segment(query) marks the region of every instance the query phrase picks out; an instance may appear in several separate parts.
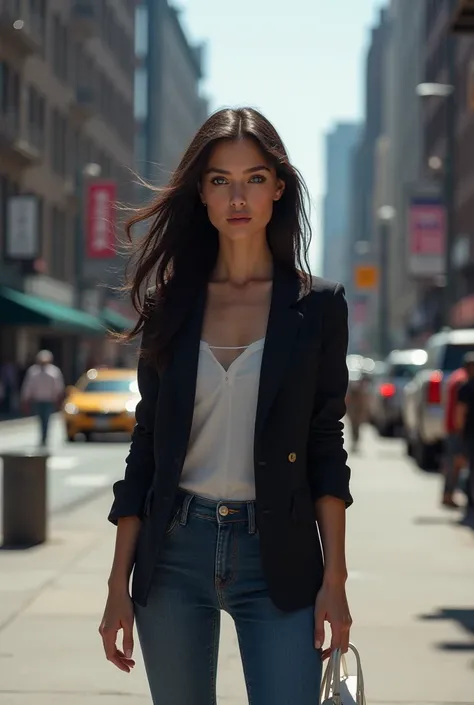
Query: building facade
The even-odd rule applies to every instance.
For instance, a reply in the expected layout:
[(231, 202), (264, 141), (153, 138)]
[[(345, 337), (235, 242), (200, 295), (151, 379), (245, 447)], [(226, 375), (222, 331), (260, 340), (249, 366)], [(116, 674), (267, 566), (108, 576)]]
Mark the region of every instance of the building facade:
[(376, 222), (374, 216), (374, 190), (376, 182), (377, 148), (379, 138), (383, 134), (385, 81), (386, 54), (390, 36), (390, 17), (387, 8), (381, 8), (377, 25), (372, 29), (365, 67), (365, 102), (364, 119), (359, 141), (355, 147), (351, 172), (351, 242), (349, 252), (350, 268), (352, 275), (349, 282), (348, 293), (351, 319), (355, 325), (351, 333), (350, 346), (352, 351), (368, 353), (373, 352), (377, 342), (377, 315), (376, 311), (377, 295), (374, 278), (366, 286), (360, 286), (360, 282), (355, 274), (360, 268), (377, 267), (378, 261)]
[(166, 184), (172, 172), (178, 164), (195, 132), (207, 117), (208, 111), (207, 101), (201, 96), (201, 81), (203, 77), (204, 45), (193, 46), (186, 36), (177, 9), (167, 0), (139, 0), (136, 9), (136, 42), (137, 64), (135, 86), (135, 114), (137, 125), (135, 150), (136, 168), (139, 174), (154, 186), (160, 186)]
[(386, 67), (387, 72), (385, 102), (384, 127), (389, 155), (387, 162), (387, 190), (383, 198), (394, 210), (394, 216), (388, 229), (387, 258), (387, 270), (381, 273), (386, 279), (388, 302), (388, 329), (390, 333), (390, 347), (404, 347), (412, 342), (417, 323), (416, 304), (423, 291), (423, 284), (410, 272), (409, 213), (409, 202), (427, 177), (423, 149), (423, 133), (422, 124), (423, 104), (416, 88), (425, 80), (424, 43), (426, 20), (426, 0), (414, 3), (409, 0), (392, 0), (390, 7), (391, 30)]
[[(417, 309), (420, 324), (427, 335), (446, 322), (456, 327), (474, 326), (474, 257), (473, 226), (474, 208), (472, 159), (473, 155), (474, 119), (474, 39), (472, 34), (453, 34), (453, 19), (462, 5), (452, 0), (427, 0), (425, 32), (425, 81), (453, 85), (452, 96), (428, 98), (424, 104), (424, 161), (435, 158), (440, 164), (440, 186), (448, 207), (452, 198), (453, 227), (448, 247), (450, 261), (437, 281), (427, 282), (423, 298), (419, 301)], [(447, 164), (452, 175), (450, 194), (445, 191)], [(445, 310), (445, 286), (449, 286), (449, 312)], [(453, 137), (449, 139), (451, 129)]]
[(326, 190), (323, 207), (323, 276), (331, 280), (343, 282), (346, 286), (351, 276), (348, 253), (350, 246), (350, 194), (351, 168), (353, 153), (359, 134), (359, 125), (352, 123), (338, 123), (326, 137), (325, 141), (326, 151), (325, 169), (326, 175)]
[[(49, 347), (71, 380), (90, 352), (89, 338), (97, 340), (102, 336), (99, 318), (107, 299), (105, 287), (96, 287), (97, 283), (117, 283), (115, 250), (96, 260), (87, 256), (86, 239), (88, 227), (85, 196), (91, 180), (104, 180), (113, 183), (118, 200), (129, 201), (134, 138), (133, 86), (135, 65), (134, 42), (135, 1), (128, 0), (0, 0), (0, 283), (4, 297), (0, 306), (0, 355), (23, 365), (39, 347)], [(22, 231), (27, 240), (22, 252), (18, 250), (18, 239)]]

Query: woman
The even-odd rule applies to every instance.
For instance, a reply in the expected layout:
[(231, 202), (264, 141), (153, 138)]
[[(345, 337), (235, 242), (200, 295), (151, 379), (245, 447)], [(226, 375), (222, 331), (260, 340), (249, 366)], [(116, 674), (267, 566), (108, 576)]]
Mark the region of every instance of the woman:
[[(133, 626), (135, 618), (154, 705), (210, 705), (216, 702), (215, 690), (220, 611), (228, 611), (236, 625), (250, 703), (254, 705), (314, 705), (318, 700), (326, 620), (332, 625), (331, 647), (347, 650), (351, 620), (345, 593), (345, 509), (351, 502), (341, 419), (345, 414), (347, 314), (343, 288), (303, 274), (309, 228), (303, 205), (305, 188), (273, 126), (258, 111), (247, 109), (217, 111), (200, 129), (167, 187), (147, 210), (134, 216), (129, 226), (151, 219), (150, 231), (140, 245), (130, 288), (140, 319), (131, 336), (143, 332), (138, 374), (141, 397), (124, 479), (114, 486), (115, 499), (109, 519), (118, 526), (108, 599), (100, 629), (107, 658), (126, 673), (133, 667)], [(123, 630), (123, 649), (116, 648), (117, 631)], [(134, 566), (131, 598), (128, 583)], [(325, 557), (323, 562), (318, 525)]]

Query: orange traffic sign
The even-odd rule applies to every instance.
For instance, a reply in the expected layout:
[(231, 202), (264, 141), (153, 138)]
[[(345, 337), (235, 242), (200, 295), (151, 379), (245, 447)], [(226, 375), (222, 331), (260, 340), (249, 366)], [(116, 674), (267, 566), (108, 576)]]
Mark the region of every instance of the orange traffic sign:
[(355, 284), (357, 289), (371, 290), (376, 288), (378, 284), (378, 268), (373, 265), (357, 265), (355, 268)]

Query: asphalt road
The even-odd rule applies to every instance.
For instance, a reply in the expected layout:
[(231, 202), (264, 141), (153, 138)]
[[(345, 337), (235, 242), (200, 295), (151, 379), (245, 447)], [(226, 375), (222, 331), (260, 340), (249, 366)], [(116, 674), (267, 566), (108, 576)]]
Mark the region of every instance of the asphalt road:
[[(97, 494), (110, 488), (114, 481), (122, 476), (124, 471), (124, 462), (129, 446), (129, 439), (125, 437), (109, 435), (96, 436), (93, 442), (87, 443), (79, 440), (72, 444), (65, 441), (64, 427), (59, 415), (53, 419), (50, 434), (48, 469), (48, 502), (50, 514), (65, 511)], [(37, 448), (37, 426), (34, 419), (0, 423), (0, 452), (33, 449)], [(2, 483), (0, 483), (0, 515), (2, 503)]]

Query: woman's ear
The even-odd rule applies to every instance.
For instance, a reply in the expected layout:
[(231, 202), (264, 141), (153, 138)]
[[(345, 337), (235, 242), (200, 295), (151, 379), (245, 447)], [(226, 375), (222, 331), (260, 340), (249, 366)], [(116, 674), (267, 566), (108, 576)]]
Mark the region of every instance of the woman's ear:
[(279, 179), (278, 178), (277, 184), (277, 188), (273, 200), (276, 201), (280, 200), (284, 192), (285, 188), (285, 184), (283, 180)]

